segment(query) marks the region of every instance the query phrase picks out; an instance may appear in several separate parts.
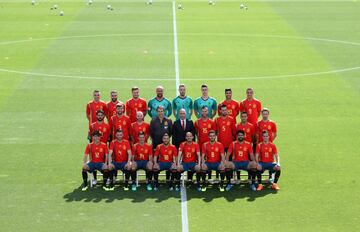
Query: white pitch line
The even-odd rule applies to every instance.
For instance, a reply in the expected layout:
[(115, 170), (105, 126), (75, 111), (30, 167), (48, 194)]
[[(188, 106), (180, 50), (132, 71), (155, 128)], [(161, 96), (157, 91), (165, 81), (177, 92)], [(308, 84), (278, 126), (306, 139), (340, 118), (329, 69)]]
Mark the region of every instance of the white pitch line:
[(174, 53), (175, 67), (176, 85), (175, 91), (176, 91), (175, 95), (177, 95), (177, 90), (180, 84), (179, 68), (178, 53), (178, 47), (177, 32), (176, 15), (176, 5), (175, 1), (172, 2), (173, 14), (173, 26), (174, 44)]
[[(176, 4), (174, 0), (172, 3), (173, 22), (173, 26), (174, 46), (174, 52), (175, 68), (176, 84), (176, 88), (175, 90), (176, 92), (180, 84), (179, 66), (178, 51), (177, 29), (176, 18)], [(189, 230), (188, 220), (187, 199), (186, 189), (182, 184), (181, 186), (181, 202), (182, 222), (182, 232), (188, 232)], [(177, 91), (176, 94), (177, 96)]]

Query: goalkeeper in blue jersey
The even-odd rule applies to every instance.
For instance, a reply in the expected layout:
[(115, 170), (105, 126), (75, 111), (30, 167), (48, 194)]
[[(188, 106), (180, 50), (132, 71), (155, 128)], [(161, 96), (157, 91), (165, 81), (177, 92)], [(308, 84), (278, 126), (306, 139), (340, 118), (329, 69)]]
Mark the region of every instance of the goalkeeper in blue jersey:
[(157, 109), (160, 105), (161, 106), (164, 108), (164, 113), (165, 117), (170, 117), (172, 113), (172, 107), (171, 103), (168, 99), (163, 96), (164, 92), (164, 88), (162, 86), (158, 86), (157, 88), (156, 86), (156, 97), (153, 98), (149, 100), (148, 105), (148, 113), (151, 118), (155, 118), (157, 115)]
[(186, 95), (186, 87), (184, 84), (180, 84), (179, 87), (179, 95), (173, 99), (172, 103), (173, 113), (177, 121), (179, 118), (179, 112), (181, 109), (185, 109), (186, 113), (186, 118), (190, 120), (193, 112), (193, 103), (192, 98)]
[(208, 111), (208, 117), (212, 119), (216, 114), (217, 112), (217, 104), (216, 100), (208, 95), (208, 87), (205, 83), (201, 86), (202, 96), (198, 98), (194, 101), (194, 108), (195, 114), (197, 118), (201, 118), (201, 111), (202, 107), (206, 106), (209, 110)]

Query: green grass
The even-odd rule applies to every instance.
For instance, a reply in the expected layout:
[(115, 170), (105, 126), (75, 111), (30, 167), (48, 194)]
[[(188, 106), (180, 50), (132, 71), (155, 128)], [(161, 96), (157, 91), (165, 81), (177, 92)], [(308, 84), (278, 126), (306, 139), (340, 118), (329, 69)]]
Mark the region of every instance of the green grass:
[[(223, 193), (211, 188), (205, 194), (187, 189), (190, 231), (251, 231), (259, 229), (285, 231), (359, 231), (360, 198), (357, 192), (360, 159), (358, 155), (360, 140), (358, 134), (360, 127), (360, 69), (344, 72), (294, 77), (277, 77), (284, 75), (315, 73), (359, 66), (360, 55), (360, 3), (351, 1), (248, 1), (249, 11), (240, 11), (238, 1), (217, 1), (216, 6), (208, 6), (206, 1), (184, 0), (184, 11), (177, 10), (180, 80), (187, 85), (189, 95), (195, 98), (200, 95), (200, 84), (208, 83), (211, 95), (219, 101), (223, 99), (223, 88), (231, 87), (237, 100), (244, 99), (246, 86), (254, 86), (256, 95), (271, 112), (271, 116), (278, 124), (279, 136), (276, 141), (282, 160), (283, 172), (279, 182), (282, 189), (277, 193), (267, 190), (260, 193), (250, 192), (245, 186)], [(98, 1), (90, 8), (81, 1), (43, 1), (33, 8), (28, 1), (0, 1), (0, 150), (1, 167), (0, 172), (0, 225), (3, 231), (83, 231), (103, 230), (106, 226), (122, 231), (181, 231), (181, 217), (180, 194), (162, 191), (148, 193), (142, 188), (136, 193), (120, 191), (110, 193), (97, 189), (82, 193), (78, 188), (81, 182), (80, 169), (86, 134), (85, 104), (90, 100), (92, 89), (100, 89), (107, 101), (109, 91), (114, 88), (120, 92), (119, 98), (124, 101), (130, 97), (130, 88), (134, 85), (140, 86), (142, 96), (148, 99), (153, 96), (155, 86), (163, 84), (170, 99), (175, 96), (175, 76), (171, 1), (159, 1), (149, 7), (142, 1)], [(65, 13), (62, 18), (49, 8), (56, 2)], [(3, 71), (5, 70), (46, 74), (54, 76), (29, 75)], [(353, 42), (352, 44), (309, 39), (316, 38)], [(109, 2), (115, 8), (111, 13), (104, 8)], [(265, 76), (277, 76), (276, 78), (252, 79)], [(128, 78), (131, 80), (119, 80), (115, 78)], [(153, 78), (165, 80), (154, 82)]]

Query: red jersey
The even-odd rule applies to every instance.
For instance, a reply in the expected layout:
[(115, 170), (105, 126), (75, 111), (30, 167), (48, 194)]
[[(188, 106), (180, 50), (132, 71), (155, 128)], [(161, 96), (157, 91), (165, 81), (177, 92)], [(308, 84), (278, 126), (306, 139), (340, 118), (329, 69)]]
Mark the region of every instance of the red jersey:
[(86, 146), (85, 153), (87, 155), (89, 155), (90, 159), (91, 162), (98, 163), (104, 163), (106, 159), (106, 156), (109, 152), (106, 143), (102, 143), (102, 142), (97, 145), (93, 142)]
[(233, 141), (236, 134), (236, 124), (232, 116), (226, 116), (225, 118), (220, 116), (221, 117), (216, 118), (216, 124), (218, 139), (218, 141), (222, 143), (225, 148), (228, 148)]
[(133, 143), (137, 143), (138, 141), (138, 135), (140, 131), (144, 132), (145, 137), (145, 141), (146, 143), (148, 139), (150, 134), (150, 125), (148, 123), (144, 122), (143, 121), (140, 125), (138, 122), (135, 122), (131, 124), (131, 134), (133, 139)]
[(116, 133), (116, 130), (121, 129), (123, 132), (123, 138), (127, 140), (131, 139), (130, 138), (131, 130), (130, 131), (131, 125), (130, 118), (125, 115), (120, 116), (116, 115), (111, 118), (111, 126), (112, 130), (113, 138), (117, 138), (115, 137)]
[(189, 144), (185, 141), (186, 142), (182, 142), (179, 147), (179, 153), (182, 152), (182, 162), (188, 163), (191, 162), (197, 162), (198, 154), (200, 152), (200, 148), (198, 144), (194, 142), (193, 142), (190, 144)]
[(98, 131), (102, 133), (101, 138), (100, 137), (101, 142), (106, 143), (109, 141), (110, 136), (110, 132), (111, 132), (109, 124), (108, 124), (104, 122), (103, 121), (100, 125), (98, 121), (92, 123), (90, 127), (90, 133), (91, 135), (94, 131)]
[(247, 122), (246, 124), (245, 122), (245, 125), (240, 122), (237, 126), (236, 129), (237, 131), (242, 130), (245, 132), (245, 141), (250, 142), (248, 143), (252, 143), (253, 142), (253, 138), (255, 134), (255, 128), (253, 124)]
[(253, 151), (251, 143), (245, 141), (241, 143), (237, 141), (233, 141), (235, 142), (232, 142), (228, 150), (228, 154), (232, 155), (232, 160), (238, 162), (245, 161), (249, 161), (250, 159), (250, 154), (253, 154)]
[(216, 142), (213, 144), (209, 143), (211, 142), (207, 142), (203, 144), (202, 149), (202, 154), (205, 154), (205, 158), (206, 162), (213, 163), (217, 162), (221, 162), (221, 154), (225, 153), (224, 152), (224, 148), (221, 142)]
[(108, 114), (108, 112), (107, 107), (105, 102), (100, 100), (99, 102), (95, 102), (94, 100), (88, 103), (86, 107), (86, 113), (89, 119), (89, 126), (93, 123), (97, 121), (97, 119), (96, 114), (97, 110), (103, 110), (106, 117)]
[(133, 146), (132, 150), (132, 154), (134, 157), (135, 161), (149, 161), (149, 156), (152, 156), (153, 154), (152, 146), (149, 144), (145, 143), (142, 145), (138, 143), (137, 143)]
[(141, 98), (136, 99), (132, 98), (133, 99), (129, 99), (126, 103), (126, 115), (130, 117), (131, 122), (136, 122), (136, 112), (140, 111), (143, 112), (145, 118), (147, 111), (147, 103), (145, 99)]
[(263, 143), (259, 143), (256, 148), (256, 154), (259, 154), (259, 162), (273, 163), (274, 161), (274, 155), (277, 154), (277, 150), (276, 145), (270, 142), (267, 144)]
[(159, 158), (158, 159), (159, 162), (173, 162), (173, 158), (176, 157), (177, 157), (177, 150), (175, 146), (171, 144), (170, 144), (167, 146), (166, 146), (163, 144), (159, 144), (156, 148), (155, 154), (154, 155)]
[(112, 156), (114, 162), (127, 162), (128, 160), (128, 150), (131, 150), (129, 141), (127, 140), (123, 140), (120, 142), (117, 140), (113, 140), (110, 144), (110, 151), (113, 151)]
[(210, 141), (209, 140), (208, 132), (211, 130), (215, 130), (216, 132), (216, 126), (215, 122), (211, 119), (204, 120), (201, 118), (195, 122), (195, 127), (197, 135), (198, 142), (200, 146), (206, 142)]
[(275, 122), (271, 120), (265, 121), (262, 120), (257, 123), (257, 137), (259, 142), (261, 142), (263, 141), (262, 134), (263, 131), (268, 131), (269, 137), (269, 141), (272, 142), (274, 141), (274, 136), (277, 131), (276, 123)]
[[(122, 102), (117, 100), (118, 101), (114, 102), (110, 101), (106, 103), (107, 107), (108, 113), (106, 116), (109, 122), (111, 119), (111, 117), (117, 114), (116, 107), (116, 106), (118, 103), (123, 104)], [(124, 106), (123, 110), (123, 114), (125, 111), (125, 105), (122, 106)]]
[(248, 118), (248, 122), (254, 125), (256, 125), (259, 116), (261, 111), (261, 102), (255, 98), (251, 100), (247, 99), (243, 99), (245, 100), (241, 101), (239, 106), (240, 112), (247, 112)]
[(221, 115), (220, 111), (221, 109), (221, 105), (226, 105), (227, 109), (228, 115), (233, 117), (236, 123), (236, 117), (238, 116), (239, 112), (239, 103), (234, 100), (229, 101), (225, 100), (219, 104), (218, 107), (218, 113), (219, 117)]

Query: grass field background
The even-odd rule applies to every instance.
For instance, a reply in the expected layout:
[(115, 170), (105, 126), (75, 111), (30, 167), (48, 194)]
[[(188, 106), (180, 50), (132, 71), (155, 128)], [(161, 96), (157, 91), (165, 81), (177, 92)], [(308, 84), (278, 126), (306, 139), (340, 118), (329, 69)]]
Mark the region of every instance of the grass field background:
[[(359, 178), (360, 80), (360, 38), (360, 1), (247, 1), (249, 11), (239, 10), (240, 1), (217, 1), (216, 6), (208, 6), (206, 1), (181, 1), (185, 10), (177, 10), (177, 22), (180, 82), (185, 83), (193, 99), (200, 95), (200, 84), (208, 83), (211, 95), (219, 101), (224, 99), (224, 88), (231, 87), (237, 100), (244, 99), (246, 86), (254, 87), (256, 96), (271, 110), (271, 118), (277, 122), (279, 131), (276, 142), (281, 156), (283, 171), (279, 182), (282, 189), (277, 193), (267, 190), (256, 194), (243, 186), (222, 194), (213, 188), (201, 194), (192, 189), (187, 190), (189, 231), (252, 231), (256, 230), (299, 231), (359, 231), (360, 196), (357, 189)], [(180, 194), (163, 189), (159, 192), (146, 192), (142, 187), (136, 193), (119, 190), (111, 193), (98, 189), (82, 192), (78, 189), (81, 183), (80, 169), (82, 156), (86, 143), (87, 123), (85, 117), (85, 105), (90, 100), (92, 89), (99, 89), (107, 102), (110, 89), (118, 89), (121, 101), (130, 98), (130, 88), (134, 85), (141, 87), (141, 95), (147, 99), (151, 98), (157, 85), (162, 84), (166, 89), (165, 95), (171, 99), (176, 96), (175, 80), (172, 1), (158, 1), (150, 7), (142, 1), (97, 1), (90, 7), (83, 1), (54, 1), (42, 1), (36, 6), (31, 6), (30, 1), (0, 1), (0, 157), (1, 161), (0, 178), (0, 225), (2, 231), (91, 231), (111, 228), (122, 231), (181, 231), (181, 217)], [(65, 12), (63, 18), (49, 8), (56, 3)], [(111, 4), (115, 11), (106, 11), (106, 4)], [(355, 68), (345, 73), (336, 70)]]

